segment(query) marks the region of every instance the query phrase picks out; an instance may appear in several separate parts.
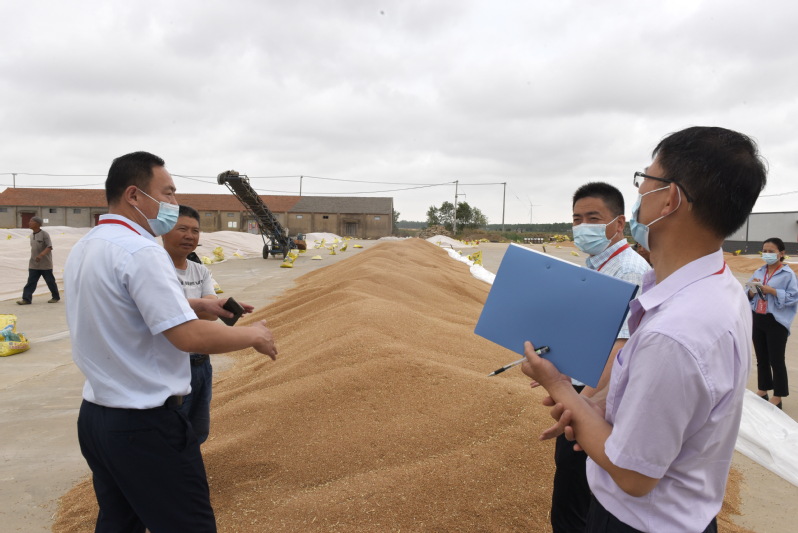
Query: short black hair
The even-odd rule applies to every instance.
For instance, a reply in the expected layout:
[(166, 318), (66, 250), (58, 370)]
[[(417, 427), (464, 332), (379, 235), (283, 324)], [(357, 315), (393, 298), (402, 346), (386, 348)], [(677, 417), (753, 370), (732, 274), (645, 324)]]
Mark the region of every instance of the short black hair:
[[(774, 238), (769, 238), (763, 241), (763, 245), (766, 243), (771, 243), (775, 245), (780, 252), (784, 252), (786, 248), (783, 240), (777, 237), (772, 237)], [(785, 258), (782, 256), (780, 260), (783, 262)]]
[(198, 222), (200, 222), (200, 216), (197, 210), (189, 206), (184, 205), (180, 204), (179, 207), (179, 211), (178, 216), (184, 216), (194, 218)]
[(140, 151), (124, 155), (113, 160), (105, 184), (106, 198), (109, 205), (119, 200), (129, 186), (133, 185), (143, 190), (148, 186), (153, 176), (153, 168), (165, 166), (164, 159), (147, 152)]
[(719, 127), (691, 127), (667, 136), (657, 145), (652, 154), (666, 174), (660, 177), (677, 181), (692, 197), (692, 209), (698, 221), (721, 237), (728, 237), (744, 224), (767, 180), (767, 167), (757, 148), (755, 141), (743, 134)]
[(616, 217), (624, 214), (624, 199), (622, 194), (615, 186), (602, 182), (590, 182), (578, 188), (573, 196), (572, 209), (578, 200), (585, 198), (597, 198), (602, 200), (613, 215)]

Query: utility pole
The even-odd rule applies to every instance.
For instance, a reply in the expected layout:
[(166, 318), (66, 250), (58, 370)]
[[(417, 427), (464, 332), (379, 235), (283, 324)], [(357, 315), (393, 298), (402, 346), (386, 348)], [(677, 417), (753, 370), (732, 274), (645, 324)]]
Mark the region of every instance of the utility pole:
[(507, 183), (505, 181), (503, 184), (503, 198), (502, 219), (502, 234), (505, 230), (505, 216), (506, 194), (506, 187)]
[(299, 195), (301, 198), (302, 194), (302, 186), (303, 176), (300, 176), (300, 180)]
[(12, 188), (15, 188), (15, 185), (16, 173), (12, 173), (12, 180), (13, 185)]
[(459, 180), (456, 180), (455, 183), (454, 209), (453, 212), (453, 236), (457, 235), (456, 234), (456, 211), (457, 207), (458, 189)]

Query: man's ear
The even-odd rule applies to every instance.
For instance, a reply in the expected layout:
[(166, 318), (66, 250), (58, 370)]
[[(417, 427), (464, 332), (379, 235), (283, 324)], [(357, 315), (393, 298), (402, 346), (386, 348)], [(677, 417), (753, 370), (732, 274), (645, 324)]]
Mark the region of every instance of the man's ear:
[(626, 223), (625, 215), (621, 214), (618, 218), (616, 222), (617, 226), (617, 232), (619, 232), (622, 236), (624, 233), (624, 231)]
[(666, 192), (667, 196), (666, 201), (661, 210), (660, 216), (665, 216), (677, 210), (682, 202), (685, 202), (682, 192), (675, 183), (671, 183), (668, 190)]
[(137, 206), (139, 198), (139, 191), (137, 186), (133, 185), (129, 185), (124, 191), (122, 195), (122, 201), (132, 205)]

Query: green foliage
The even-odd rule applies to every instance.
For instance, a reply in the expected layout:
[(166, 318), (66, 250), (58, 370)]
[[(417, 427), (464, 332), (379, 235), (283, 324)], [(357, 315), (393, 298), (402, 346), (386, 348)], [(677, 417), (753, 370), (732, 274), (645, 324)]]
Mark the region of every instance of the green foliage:
[(456, 215), (456, 222), (458, 231), (485, 227), (488, 222), (487, 218), (478, 208), (470, 206), (467, 202), (458, 202), (456, 212), (454, 206), (451, 202), (445, 201), (440, 207), (430, 206), (427, 212), (427, 227), (438, 225), (442, 225), (451, 232)]

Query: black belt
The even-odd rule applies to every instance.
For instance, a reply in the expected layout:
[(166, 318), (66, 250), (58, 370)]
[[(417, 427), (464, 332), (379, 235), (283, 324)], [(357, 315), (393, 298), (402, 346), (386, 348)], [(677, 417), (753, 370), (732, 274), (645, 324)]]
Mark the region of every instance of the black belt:
[(183, 402), (183, 396), (169, 396), (163, 404), (164, 405), (158, 408), (162, 408), (170, 410), (174, 410), (178, 409), (182, 406)]
[(192, 366), (199, 366), (205, 363), (209, 358), (209, 354), (204, 354), (190, 353), (190, 362)]

